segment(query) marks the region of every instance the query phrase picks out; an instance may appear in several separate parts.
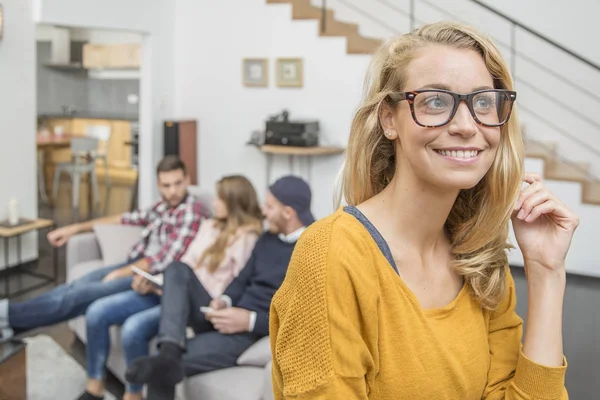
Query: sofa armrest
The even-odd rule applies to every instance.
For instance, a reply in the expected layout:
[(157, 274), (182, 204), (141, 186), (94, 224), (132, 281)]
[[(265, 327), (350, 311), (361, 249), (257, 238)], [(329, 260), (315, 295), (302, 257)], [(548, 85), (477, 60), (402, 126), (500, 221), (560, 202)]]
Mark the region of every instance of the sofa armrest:
[(66, 248), (66, 265), (67, 271), (82, 262), (94, 260), (102, 258), (100, 248), (96, 236), (93, 232), (88, 232), (86, 233), (78, 234), (71, 237), (67, 243)]
[(248, 366), (265, 367), (271, 359), (271, 353), (269, 336), (265, 336), (248, 348), (245, 352), (241, 354), (236, 363), (241, 366)]

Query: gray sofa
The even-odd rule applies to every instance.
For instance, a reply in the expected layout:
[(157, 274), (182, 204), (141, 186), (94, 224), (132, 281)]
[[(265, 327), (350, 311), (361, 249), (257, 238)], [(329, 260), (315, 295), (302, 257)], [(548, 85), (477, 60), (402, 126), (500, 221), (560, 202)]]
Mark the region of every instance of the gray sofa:
[[(236, 367), (198, 375), (188, 378), (177, 387), (177, 400), (272, 400), (271, 375), (271, 354), (267, 336), (256, 343), (240, 356)], [(94, 232), (77, 235), (68, 240), (66, 252), (67, 282), (73, 281), (97, 268), (115, 263), (126, 259), (127, 252), (139, 237), (140, 228), (117, 225), (96, 226)], [(121, 345), (119, 326), (113, 326), (111, 330), (111, 351), (106, 368), (123, 381), (126, 368)], [(81, 341), (86, 342), (86, 333), (85, 316), (70, 320), (69, 326)], [(210, 195), (200, 192), (195, 188), (190, 188), (191, 192), (204, 199), (207, 205), (211, 204)], [(156, 349), (153, 341), (150, 346), (151, 352)]]

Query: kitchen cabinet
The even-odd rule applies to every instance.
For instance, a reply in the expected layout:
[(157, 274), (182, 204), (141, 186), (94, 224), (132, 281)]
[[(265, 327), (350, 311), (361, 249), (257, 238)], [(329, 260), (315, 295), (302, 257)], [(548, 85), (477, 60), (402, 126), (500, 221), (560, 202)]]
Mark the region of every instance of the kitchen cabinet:
[(141, 47), (139, 44), (92, 44), (88, 43), (83, 46), (83, 66), (87, 69), (136, 69), (140, 67)]

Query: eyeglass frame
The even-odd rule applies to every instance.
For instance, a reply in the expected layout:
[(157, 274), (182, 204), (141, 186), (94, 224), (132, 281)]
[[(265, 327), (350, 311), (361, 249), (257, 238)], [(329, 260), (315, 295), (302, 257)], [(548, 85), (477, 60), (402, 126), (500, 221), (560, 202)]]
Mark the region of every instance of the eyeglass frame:
[[(436, 128), (446, 125), (451, 122), (455, 116), (461, 102), (465, 102), (474, 120), (480, 125), (487, 127), (499, 127), (505, 124), (509, 121), (518, 92), (504, 89), (484, 89), (465, 94), (461, 94), (442, 89), (421, 89), (416, 91), (392, 93), (387, 96), (392, 102), (397, 103), (406, 100), (409, 104), (412, 117), (415, 123), (421, 127), (430, 128)], [(434, 125), (424, 125), (417, 120), (414, 108), (414, 100), (417, 95), (425, 92), (432, 92), (445, 93), (451, 95), (454, 99), (454, 106), (450, 113), (448, 120), (442, 124)], [(486, 92), (492, 92), (507, 93), (510, 105), (506, 119), (502, 122), (497, 124), (491, 124), (483, 123), (477, 116), (473, 108), (473, 98), (477, 95)]]

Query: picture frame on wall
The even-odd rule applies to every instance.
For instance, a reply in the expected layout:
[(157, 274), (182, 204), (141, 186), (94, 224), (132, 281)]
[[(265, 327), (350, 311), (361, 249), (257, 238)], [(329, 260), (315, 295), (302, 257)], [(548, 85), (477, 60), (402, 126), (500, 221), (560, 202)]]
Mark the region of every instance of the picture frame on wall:
[(268, 87), (268, 59), (264, 58), (245, 58), (242, 62), (242, 79), (244, 86), (251, 87)]
[(278, 58), (276, 67), (277, 85), (280, 87), (303, 87), (303, 59), (299, 58)]

